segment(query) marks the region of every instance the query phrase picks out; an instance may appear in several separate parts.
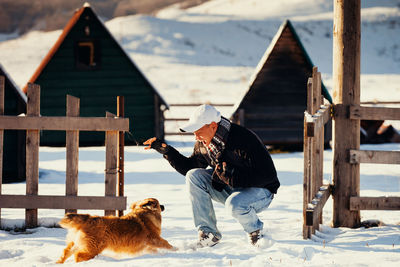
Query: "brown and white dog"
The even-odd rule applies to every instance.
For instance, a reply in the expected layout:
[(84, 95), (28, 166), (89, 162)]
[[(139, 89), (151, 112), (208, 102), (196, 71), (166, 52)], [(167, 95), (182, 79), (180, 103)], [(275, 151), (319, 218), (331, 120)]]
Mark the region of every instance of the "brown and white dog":
[(176, 249), (160, 236), (161, 232), (161, 213), (164, 209), (164, 206), (160, 205), (157, 199), (153, 198), (149, 198), (144, 200), (135, 202), (131, 206), (132, 211), (128, 214), (122, 217), (110, 216), (93, 216), (86, 214), (67, 214), (59, 223), (62, 227), (68, 229), (67, 241), (67, 245), (57, 263), (62, 263), (74, 253), (76, 262), (86, 261), (91, 259), (106, 249), (111, 250), (116, 253), (123, 253), (134, 254), (148, 252), (156, 253), (158, 248), (169, 249)]

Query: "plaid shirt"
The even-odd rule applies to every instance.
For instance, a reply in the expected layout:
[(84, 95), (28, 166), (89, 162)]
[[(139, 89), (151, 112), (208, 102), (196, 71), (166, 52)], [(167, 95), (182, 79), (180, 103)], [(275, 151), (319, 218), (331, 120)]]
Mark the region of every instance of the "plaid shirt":
[(221, 121), (220, 121), (216, 132), (210, 143), (207, 148), (207, 151), (210, 158), (215, 165), (219, 164), (219, 160), (225, 148), (225, 146), (229, 133), (231, 126), (231, 124), (229, 120), (223, 117), (221, 117)]

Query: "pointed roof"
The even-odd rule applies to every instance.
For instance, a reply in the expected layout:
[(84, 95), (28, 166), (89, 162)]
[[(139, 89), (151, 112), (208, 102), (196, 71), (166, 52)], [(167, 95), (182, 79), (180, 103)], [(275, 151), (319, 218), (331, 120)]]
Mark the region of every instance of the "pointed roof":
[(25, 93), (24, 94), (20, 88), (19, 88), (5, 69), (1, 63), (0, 64), (0, 75), (6, 76), (5, 77), (7, 83), (8, 81), (11, 86), (12, 90), (14, 90), (19, 98), (25, 103), (27, 103), (27, 97)]
[(104, 29), (110, 37), (114, 41), (124, 54), (130, 61), (134, 68), (136, 68), (142, 77), (151, 87), (154, 91), (154, 93), (158, 95), (161, 100), (162, 104), (163, 104), (168, 108), (170, 107), (168, 105), (161, 95), (151, 83), (145, 76), (138, 66), (136, 65), (132, 59), (126, 52), (120, 44), (114, 37), (102, 21), (98, 17), (91, 7), (89, 3), (85, 2), (81, 8), (76, 10), (72, 18), (68, 22), (56, 42), (44, 58), (32, 76), (22, 90), (26, 95), (27, 89), (27, 84), (30, 83), (35, 83), (35, 82), (58, 50), (68, 35), (75, 25), (79, 20), (84, 12), (84, 11), (89, 10), (103, 27)]
[[(293, 35), (298, 46), (299, 46), (305, 57), (306, 63), (311, 70), (314, 65), (301, 42), (299, 37), (296, 32), (292, 24), (289, 20), (285, 20), (281, 25), (271, 42), (258, 64), (253, 74), (250, 79), (249, 84), (247, 89), (239, 99), (239, 100), (234, 106), (232, 110), (232, 114), (234, 114), (240, 106), (243, 101), (248, 93), (251, 89), (254, 83), (261, 74), (261, 71), (264, 67), (268, 61), (271, 55), (278, 43), (282, 35), (286, 28), (290, 30)], [(328, 101), (332, 103), (332, 100), (330, 95), (322, 81), (321, 82), (321, 86), (322, 92), (325, 97)]]

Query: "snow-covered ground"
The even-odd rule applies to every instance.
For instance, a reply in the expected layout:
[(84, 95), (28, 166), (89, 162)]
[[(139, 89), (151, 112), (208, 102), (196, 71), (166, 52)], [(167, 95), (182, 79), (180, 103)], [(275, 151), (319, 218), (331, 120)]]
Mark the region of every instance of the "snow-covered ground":
[[(333, 5), (331, 0), (274, 0), (212, 0), (203, 5), (182, 11), (173, 6), (162, 11), (155, 17), (141, 15), (117, 18), (105, 24), (168, 102), (203, 102), (234, 103), (246, 88), (248, 80), (280, 25), (286, 18), (291, 20), (313, 62), (322, 72), (325, 85), (332, 90), (332, 13)], [(222, 205), (216, 204), (218, 224), (223, 236), (222, 242), (215, 247), (193, 250), (189, 247), (198, 237), (194, 228), (183, 176), (175, 172), (161, 156), (153, 151), (144, 151), (142, 147), (127, 147), (125, 157), (125, 193), (129, 202), (149, 197), (157, 197), (165, 207), (162, 236), (180, 249), (174, 252), (117, 259), (102, 255), (79, 265), (106, 266), (112, 265), (127, 266), (291, 266), (295, 265), (318, 266), (397, 266), (400, 261), (400, 211), (361, 211), (362, 219), (381, 219), (387, 226), (365, 229), (331, 228), (332, 212), (332, 199), (327, 202), (323, 213), (324, 224), (312, 240), (302, 240), (302, 201), (303, 153), (272, 154), (282, 185), (269, 209), (260, 214), (273, 240), (272, 246), (259, 249), (249, 245), (241, 226), (226, 213)], [(395, 0), (379, 1), (362, 1), (361, 101), (400, 101), (400, 2)], [(39, 222), (41, 227), (24, 232), (0, 231), (0, 266), (52, 266), (63, 251), (66, 231), (59, 228), (52, 228), (63, 215), (63, 210), (39, 210)], [(19, 86), (23, 86), (62, 31), (49, 32), (32, 32), (18, 38), (16, 34), (0, 36), (0, 61)], [(400, 196), (400, 165), (361, 164), (361, 196)], [(65, 152), (63, 148), (40, 148), (40, 164), (39, 195), (63, 195), (65, 191)], [(104, 148), (81, 148), (79, 158), (79, 195), (104, 195)], [(24, 209), (1, 209), (2, 227), (9, 228), (22, 227), (24, 222)], [(193, 143), (182, 137), (167, 140), (186, 156), (191, 153)], [(3, 185), (2, 194), (25, 194), (25, 183)], [(324, 174), (326, 182), (331, 181), (332, 153), (325, 150)], [(362, 147), (361, 149), (400, 150), (400, 145), (389, 144)], [(84, 213), (102, 214), (102, 211), (79, 211)], [(225, 109), (223, 115), (229, 115), (229, 109)], [(73, 264), (71, 258), (66, 264)]]
[[(271, 247), (255, 248), (246, 241), (246, 235), (239, 224), (226, 212), (221, 204), (215, 204), (219, 228), (223, 235), (222, 242), (214, 247), (193, 250), (189, 247), (196, 241), (197, 235), (191, 216), (190, 204), (185, 188), (184, 177), (177, 173), (156, 151), (144, 151), (143, 147), (126, 147), (125, 170), (125, 194), (128, 199), (128, 203), (148, 197), (156, 197), (167, 208), (163, 213), (162, 236), (179, 249), (175, 252), (164, 252), (160, 254), (117, 259), (102, 255), (79, 265), (98, 266), (266, 266), (293, 266), (297, 264), (308, 266), (396, 266), (400, 260), (399, 211), (370, 211), (361, 213), (363, 219), (381, 219), (387, 226), (365, 229), (330, 228), (332, 217), (332, 200), (327, 201), (323, 215), (324, 223), (312, 240), (302, 240), (302, 204), (303, 158), (302, 153), (272, 154), (282, 186), (269, 208), (260, 215), (274, 242)], [(39, 224), (44, 226), (21, 233), (10, 231), (0, 231), (0, 266), (38, 266), (53, 265), (63, 250), (66, 233), (64, 229), (52, 228), (63, 215), (63, 210), (39, 210)], [(39, 194), (48, 195), (63, 195), (65, 190), (65, 150), (61, 148), (40, 148), (40, 169)], [(399, 195), (400, 187), (400, 166), (370, 165), (361, 165), (361, 196)], [(104, 195), (104, 157), (105, 153), (103, 148), (81, 148), (79, 158), (79, 195)], [(2, 209), (2, 224), (10, 227), (23, 225), (24, 209)], [(3, 193), (12, 194), (25, 194), (25, 183), (3, 185)], [(325, 150), (324, 173), (326, 182), (330, 181), (332, 152)], [(193, 142), (169, 142), (185, 155), (191, 154)], [(373, 149), (400, 150), (400, 145), (363, 146), (363, 149)], [(102, 211), (80, 211), (81, 213), (102, 214)], [(73, 263), (72, 258), (65, 263), (68, 265)]]

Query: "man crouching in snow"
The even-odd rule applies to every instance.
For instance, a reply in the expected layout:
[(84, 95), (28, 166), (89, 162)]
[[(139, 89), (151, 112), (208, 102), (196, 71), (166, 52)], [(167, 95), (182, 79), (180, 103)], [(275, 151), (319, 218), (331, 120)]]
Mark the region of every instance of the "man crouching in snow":
[(255, 133), (239, 125), (232, 123), (221, 115), (212, 105), (201, 105), (192, 114), (188, 123), (179, 130), (186, 132), (193, 132), (196, 139), (193, 154), (189, 157), (185, 157), (175, 149), (154, 137), (143, 143), (149, 146), (144, 149), (153, 148), (163, 155), (178, 172), (186, 176), (186, 183), (189, 191), (195, 225), (199, 232), (198, 247), (213, 246), (221, 240), (222, 235), (218, 229), (212, 200), (222, 203), (232, 215), (243, 227), (244, 231), (248, 233), (251, 244), (258, 246), (263, 236), (263, 223), (256, 214), (268, 208), (280, 185), (274, 165), (269, 153), (264, 145)]

